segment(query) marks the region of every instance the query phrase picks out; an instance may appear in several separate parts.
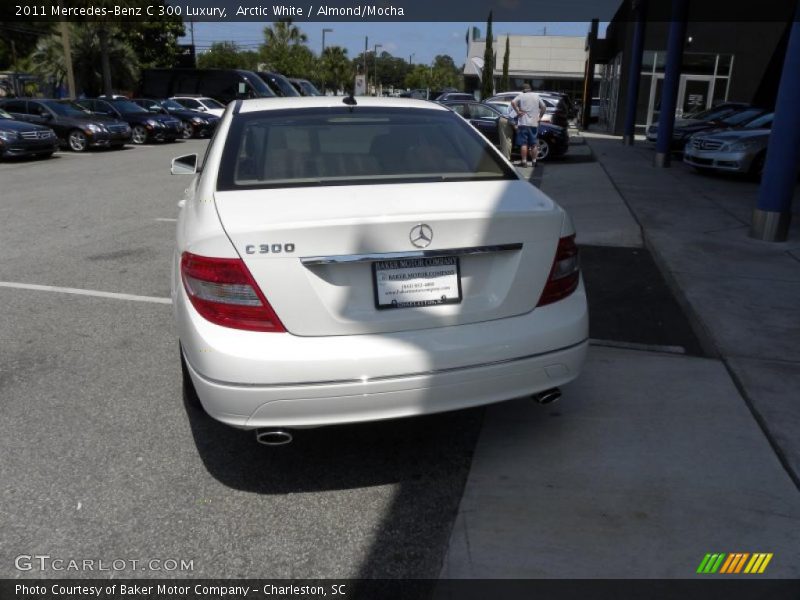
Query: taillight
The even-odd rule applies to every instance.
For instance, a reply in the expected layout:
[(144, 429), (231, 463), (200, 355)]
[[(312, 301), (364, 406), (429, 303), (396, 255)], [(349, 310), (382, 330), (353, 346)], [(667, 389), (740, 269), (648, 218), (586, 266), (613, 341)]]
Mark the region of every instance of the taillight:
[(285, 329), (264, 296), (241, 259), (216, 258), (200, 256), (185, 252), (181, 258), (181, 275), (185, 289), (192, 304), (199, 314), (211, 322), (221, 326), (252, 331), (271, 332), (285, 332)]
[(560, 300), (568, 296), (575, 291), (579, 282), (579, 269), (578, 248), (575, 242), (575, 234), (560, 238), (552, 268), (538, 305), (543, 306)]

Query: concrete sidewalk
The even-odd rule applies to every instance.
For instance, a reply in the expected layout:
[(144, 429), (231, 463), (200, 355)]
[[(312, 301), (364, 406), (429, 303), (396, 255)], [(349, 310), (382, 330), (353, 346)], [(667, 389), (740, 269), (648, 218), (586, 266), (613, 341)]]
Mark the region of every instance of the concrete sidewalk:
[(796, 484), (800, 485), (800, 201), (800, 185), (795, 195), (793, 219), (788, 242), (766, 243), (747, 237), (759, 184), (736, 178), (698, 174), (678, 160), (668, 170), (652, 167), (653, 148), (648, 145), (624, 147), (618, 138), (583, 134), (592, 151), (642, 227), (644, 239), (676, 295), (683, 304), (710, 353), (719, 355)]
[(678, 162), (670, 169), (654, 169), (649, 146), (624, 147), (619, 138), (582, 134), (564, 161), (545, 164), (540, 187), (570, 211), (580, 243), (628, 247), (643, 244), (649, 249), (703, 344), (708, 359), (592, 346), (584, 374), (566, 388), (560, 405), (542, 407), (524, 400), (488, 407), (441, 575), (462, 578), (690, 578), (706, 552), (775, 552), (768, 577), (800, 578), (800, 494), (797, 489), (800, 466), (800, 218), (796, 214), (788, 244), (767, 244), (746, 237), (758, 184), (728, 178), (699, 176)]

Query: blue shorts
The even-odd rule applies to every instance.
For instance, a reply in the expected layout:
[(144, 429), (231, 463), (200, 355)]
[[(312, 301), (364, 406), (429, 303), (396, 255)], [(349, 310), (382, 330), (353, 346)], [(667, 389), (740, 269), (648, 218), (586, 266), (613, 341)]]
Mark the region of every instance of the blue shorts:
[(519, 126), (517, 131), (516, 142), (518, 146), (533, 146), (537, 145), (537, 127), (533, 126)]

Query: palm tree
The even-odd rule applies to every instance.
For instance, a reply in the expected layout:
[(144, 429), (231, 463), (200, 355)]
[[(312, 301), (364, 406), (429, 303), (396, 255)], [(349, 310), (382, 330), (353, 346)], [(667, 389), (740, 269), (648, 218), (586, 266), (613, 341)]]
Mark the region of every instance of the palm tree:
[(272, 25), (264, 28), (265, 43), (260, 46), (260, 52), (263, 62), (267, 63), (271, 69), (287, 74), (297, 71), (297, 62), (302, 57), (300, 51), (307, 40), (307, 36), (297, 27), (293, 25), (291, 19), (287, 19), (276, 22)]
[[(103, 92), (102, 55), (98, 24), (87, 22), (79, 24), (70, 23), (72, 55), (77, 91), (82, 91), (88, 95), (96, 95)], [(138, 79), (138, 60), (134, 51), (117, 36), (110, 36), (107, 43), (108, 57), (113, 87), (122, 90), (132, 90)], [(63, 84), (66, 72), (61, 36), (55, 34), (41, 39), (30, 58), (32, 69), (58, 86)]]
[(300, 30), (297, 26), (292, 25), (292, 19), (286, 19), (275, 22), (272, 26), (265, 27), (264, 32), (266, 45), (271, 46), (276, 46), (288, 48), (288, 46), (301, 44), (307, 42), (307, 35)]
[(333, 88), (335, 93), (340, 89), (351, 89), (353, 85), (353, 66), (347, 56), (347, 50), (338, 46), (328, 46), (325, 50), (321, 58), (321, 66), (323, 78), (327, 87)]

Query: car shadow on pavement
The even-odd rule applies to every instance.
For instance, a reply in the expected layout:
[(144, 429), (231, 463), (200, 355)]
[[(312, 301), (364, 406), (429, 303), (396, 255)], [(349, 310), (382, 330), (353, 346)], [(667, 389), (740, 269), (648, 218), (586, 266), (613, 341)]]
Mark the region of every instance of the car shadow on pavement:
[(222, 484), (239, 490), (263, 494), (299, 493), (349, 489), (388, 484), (407, 484), (419, 488), (419, 493), (437, 496), (443, 491), (434, 487), (454, 485), (463, 486), (482, 421), (483, 409), (477, 409), (362, 424), (291, 430), (294, 438), (291, 444), (270, 447), (258, 444), (253, 431), (243, 431), (218, 422), (188, 400), (185, 389), (183, 398), (193, 437), (200, 457), (209, 473)]
[[(377, 486), (392, 486), (391, 499), (376, 531), (365, 561), (359, 568), (359, 578), (421, 578), (432, 580), (438, 577), (470, 468), (473, 453), (483, 421), (484, 408), (477, 408), (427, 416), (351, 425), (294, 430), (295, 439), (290, 445), (269, 447), (258, 444), (252, 431), (241, 431), (218, 422), (188, 401), (184, 392), (184, 402), (195, 444), (206, 469), (219, 483), (238, 490), (269, 495), (365, 489)], [(430, 586), (426, 584), (416, 593), (412, 597), (427, 597)], [(370, 597), (389, 597), (380, 590), (369, 589)], [(333, 502), (341, 495), (330, 495)]]

